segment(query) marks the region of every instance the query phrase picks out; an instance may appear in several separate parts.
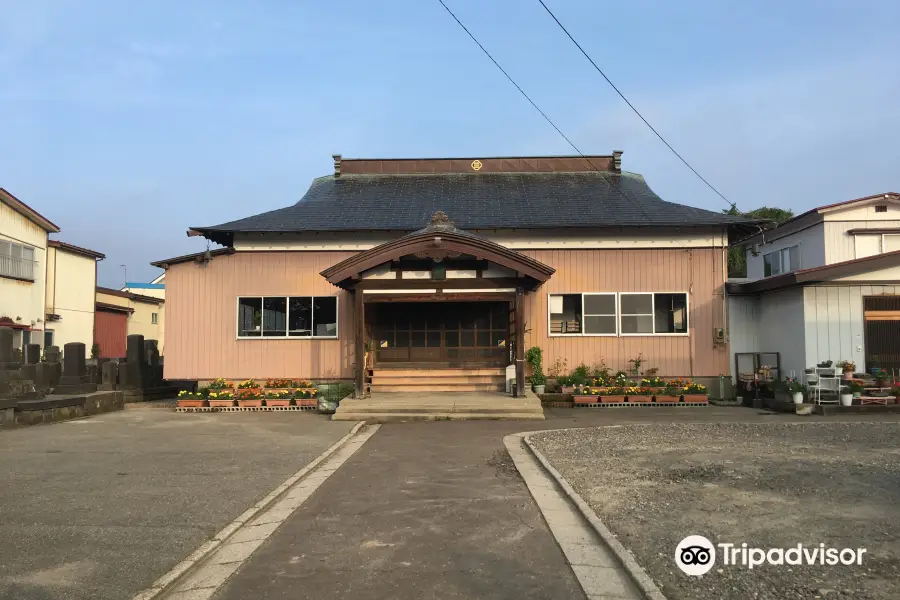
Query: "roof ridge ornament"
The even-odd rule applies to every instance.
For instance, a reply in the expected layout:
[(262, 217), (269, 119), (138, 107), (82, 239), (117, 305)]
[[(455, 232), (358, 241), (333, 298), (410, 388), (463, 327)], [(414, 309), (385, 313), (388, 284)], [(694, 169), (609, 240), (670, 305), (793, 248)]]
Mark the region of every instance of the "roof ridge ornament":
[(455, 225), (450, 219), (448, 215), (444, 212), (439, 210), (432, 215), (430, 222), (430, 226), (444, 226), (455, 227)]

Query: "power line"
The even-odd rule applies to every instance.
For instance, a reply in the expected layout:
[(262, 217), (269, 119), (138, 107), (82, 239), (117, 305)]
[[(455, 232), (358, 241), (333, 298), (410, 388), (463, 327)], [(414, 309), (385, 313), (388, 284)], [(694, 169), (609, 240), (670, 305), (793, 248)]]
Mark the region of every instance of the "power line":
[[(650, 216), (643, 209), (639, 204), (627, 196), (622, 189), (607, 178), (606, 174), (593, 165), (590, 160), (560, 129), (515, 81), (499, 63), (468, 29), (445, 3), (443, 0), (437, 0), (483, 52), (516, 88), (521, 94), (561, 136), (588, 164), (596, 173), (600, 174), (609, 185), (610, 188), (614, 189), (627, 201), (633, 204), (646, 219), (651, 220)], [(678, 243), (684, 247), (679, 241)]]
[(736, 204), (727, 198), (705, 178), (679, 153), (672, 146), (650, 123), (619, 89), (588, 54), (563, 25), (551, 10), (547, 6), (543, 0), (538, 1), (555, 22), (614, 90), (631, 109), (645, 124), (665, 145), (673, 154), (677, 157), (708, 187), (733, 208), (736, 208)]

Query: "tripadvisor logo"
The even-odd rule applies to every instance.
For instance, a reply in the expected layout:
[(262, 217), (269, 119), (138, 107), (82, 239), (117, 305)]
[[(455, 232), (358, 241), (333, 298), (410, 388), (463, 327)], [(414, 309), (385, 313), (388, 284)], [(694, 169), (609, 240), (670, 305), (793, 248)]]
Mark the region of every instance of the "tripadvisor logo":
[(833, 548), (821, 543), (816, 546), (805, 546), (801, 544), (788, 548), (773, 548), (765, 549), (749, 547), (747, 543), (740, 544), (726, 543), (714, 544), (704, 536), (690, 535), (682, 540), (676, 547), (675, 560), (679, 568), (688, 575), (701, 576), (710, 571), (716, 562), (717, 548), (720, 552), (722, 566), (741, 566), (750, 569), (763, 565), (819, 565), (826, 566), (847, 565), (862, 565), (863, 555), (868, 551), (864, 548)]

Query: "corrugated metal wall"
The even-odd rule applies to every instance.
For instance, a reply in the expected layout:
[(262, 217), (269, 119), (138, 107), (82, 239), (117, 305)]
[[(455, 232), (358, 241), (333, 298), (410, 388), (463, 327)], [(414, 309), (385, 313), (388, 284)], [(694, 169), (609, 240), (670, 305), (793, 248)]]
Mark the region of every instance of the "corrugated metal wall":
[[(724, 278), (721, 249), (704, 249), (652, 250), (528, 250), (523, 253), (558, 269), (549, 281), (537, 293), (526, 296), (526, 309), (530, 317), (527, 324), (526, 348), (536, 344), (544, 349), (544, 365), (551, 365), (557, 357), (566, 359), (570, 369), (581, 362), (589, 365), (603, 361), (614, 370), (628, 368), (628, 360), (642, 353), (647, 367), (658, 367), (663, 376), (714, 376), (730, 374), (728, 348), (714, 345), (714, 328), (724, 328), (723, 295)], [(548, 337), (548, 293), (603, 292), (648, 292), (689, 292), (689, 336), (579, 337)]]
[[(320, 271), (350, 256), (353, 252), (243, 252), (217, 257), (207, 264), (185, 263), (173, 265), (167, 272), (165, 377), (176, 379), (295, 377), (351, 377), (354, 360), (354, 327), (352, 295), (335, 288), (319, 275)], [(538, 345), (544, 349), (546, 366), (559, 357), (566, 359), (570, 368), (581, 362), (592, 364), (604, 360), (612, 369), (627, 368), (627, 361), (643, 352), (646, 367), (657, 366), (663, 376), (712, 376), (730, 374), (728, 348), (713, 346), (713, 328), (724, 327), (722, 249), (687, 250), (555, 250), (522, 252), (558, 269), (550, 281), (537, 292), (526, 297), (528, 335), (525, 346)], [(689, 293), (689, 336), (581, 337), (547, 337), (547, 293), (606, 292), (652, 291)], [(236, 340), (236, 296), (340, 295), (339, 340), (258, 339)]]
[(809, 286), (804, 289), (804, 307), (806, 342), (806, 360), (809, 366), (825, 360), (854, 360), (858, 371), (866, 369), (864, 349), (864, 331), (863, 297), (890, 294), (900, 294), (900, 286), (888, 285), (862, 286)]
[[(240, 252), (232, 255), (220, 256), (205, 264), (191, 262), (174, 265), (168, 269), (166, 277), (166, 315), (165, 324), (166, 352), (164, 364), (165, 377), (173, 379), (254, 378), (280, 377), (351, 378), (355, 333), (352, 315), (352, 296), (329, 283), (318, 273), (355, 253), (349, 252)], [(241, 296), (339, 295), (339, 340), (286, 339), (236, 339), (236, 297)]]
[[(760, 352), (759, 321), (761, 299), (756, 296), (729, 296), (727, 300), (728, 304), (728, 333), (730, 353), (729, 363), (735, 383), (738, 374), (735, 370), (735, 354), (749, 352)], [(740, 368), (746, 370), (752, 363), (745, 359)]]
[[(94, 343), (98, 344), (101, 358), (123, 358), (126, 354), (127, 320), (127, 313), (113, 312), (98, 310), (95, 313), (95, 328)], [(91, 347), (86, 347), (87, 356), (90, 357)]]

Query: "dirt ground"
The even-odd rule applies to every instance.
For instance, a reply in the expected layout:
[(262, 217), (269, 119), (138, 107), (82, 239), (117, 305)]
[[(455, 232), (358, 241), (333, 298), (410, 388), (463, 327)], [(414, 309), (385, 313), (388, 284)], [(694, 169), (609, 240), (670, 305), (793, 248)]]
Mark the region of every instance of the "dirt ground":
[[(534, 435), (533, 441), (633, 554), (670, 600), (721, 598), (760, 599), (852, 598), (877, 600), (900, 599), (900, 422), (819, 422), (802, 424), (777, 422), (762, 424), (735, 423), (630, 425), (556, 431)], [(766, 549), (795, 547), (799, 542), (808, 547), (867, 548), (862, 565), (768, 566), (753, 568), (722, 565), (720, 550), (715, 567), (701, 578), (684, 575), (674, 562), (675, 547), (684, 537), (697, 534), (713, 541)]]

